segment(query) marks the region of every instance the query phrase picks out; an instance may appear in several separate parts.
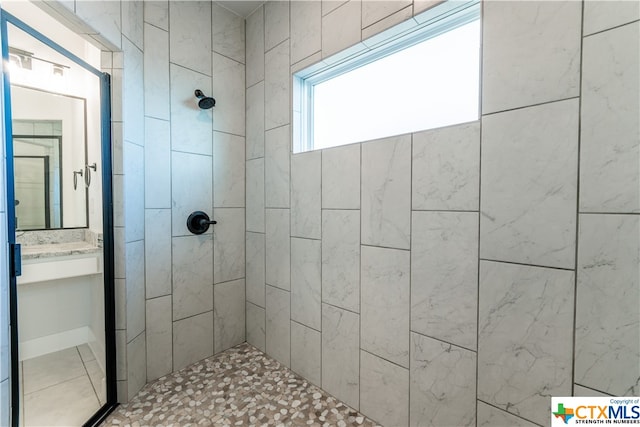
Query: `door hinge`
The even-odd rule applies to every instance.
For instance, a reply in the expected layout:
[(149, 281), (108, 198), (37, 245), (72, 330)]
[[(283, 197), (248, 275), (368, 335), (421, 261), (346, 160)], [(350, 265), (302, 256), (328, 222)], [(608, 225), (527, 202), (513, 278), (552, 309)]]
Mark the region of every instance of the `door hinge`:
[(11, 271), (13, 276), (17, 277), (21, 275), (21, 245), (16, 243), (10, 244), (11, 266)]

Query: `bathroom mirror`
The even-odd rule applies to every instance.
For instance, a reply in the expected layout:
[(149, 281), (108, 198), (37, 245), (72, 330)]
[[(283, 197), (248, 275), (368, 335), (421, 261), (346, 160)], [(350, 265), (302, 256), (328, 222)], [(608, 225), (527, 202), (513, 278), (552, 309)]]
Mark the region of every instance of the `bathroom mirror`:
[(87, 167), (86, 152), (86, 101), (82, 98), (59, 94), (39, 89), (12, 84), (12, 102), (14, 153), (16, 218), (18, 230), (33, 230), (88, 227), (87, 187), (90, 182), (90, 174), (95, 172)]

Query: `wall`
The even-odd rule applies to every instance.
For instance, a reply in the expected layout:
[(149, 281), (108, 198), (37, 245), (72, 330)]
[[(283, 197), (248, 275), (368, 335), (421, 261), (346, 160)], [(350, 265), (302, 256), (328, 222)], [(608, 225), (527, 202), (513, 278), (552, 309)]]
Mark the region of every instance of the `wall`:
[(640, 206), (638, 73), (638, 4), (624, 2), (483, 2), (482, 118), (476, 122), (326, 150), (291, 155), (290, 104), (291, 73), (358, 42), (433, 5), (431, 1), (351, 2), (268, 2), (247, 19), (247, 219), (247, 340), (327, 391), (385, 425), (547, 425), (549, 396), (586, 395), (637, 395), (640, 374), (639, 239)]

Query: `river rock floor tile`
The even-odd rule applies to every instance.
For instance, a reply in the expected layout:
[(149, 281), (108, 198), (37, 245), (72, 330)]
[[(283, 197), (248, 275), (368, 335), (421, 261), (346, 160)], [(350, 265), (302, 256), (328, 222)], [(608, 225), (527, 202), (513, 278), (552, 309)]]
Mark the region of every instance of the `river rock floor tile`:
[(245, 343), (191, 365), (148, 384), (128, 403), (120, 406), (104, 421), (103, 426), (185, 426), (189, 425), (206, 426), (310, 426), (335, 427), (360, 426), (373, 427), (377, 424), (288, 369), (252, 346)]

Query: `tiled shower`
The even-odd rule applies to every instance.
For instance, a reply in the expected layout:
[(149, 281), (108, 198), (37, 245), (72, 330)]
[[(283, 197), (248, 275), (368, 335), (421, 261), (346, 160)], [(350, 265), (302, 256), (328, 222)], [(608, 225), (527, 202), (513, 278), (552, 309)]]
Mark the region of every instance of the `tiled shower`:
[[(383, 425), (547, 425), (551, 396), (640, 395), (640, 181), (639, 68), (640, 8), (635, 1), (482, 2), (481, 118), (474, 122), (314, 152), (291, 154), (291, 74), (433, 7), (439, 1), (268, 1), (243, 19), (214, 1), (74, 1), (44, 5), (50, 13), (104, 44), (103, 68), (112, 75), (113, 106), (118, 394), (123, 403), (151, 381), (246, 340), (312, 382)], [(219, 223), (208, 233), (195, 237), (187, 231), (184, 219), (194, 210), (205, 210)], [(216, 109), (203, 111), (193, 107), (195, 88), (217, 99)], [(2, 403), (7, 402), (6, 331), (3, 325)], [(381, 104), (392, 115), (394, 106)]]

